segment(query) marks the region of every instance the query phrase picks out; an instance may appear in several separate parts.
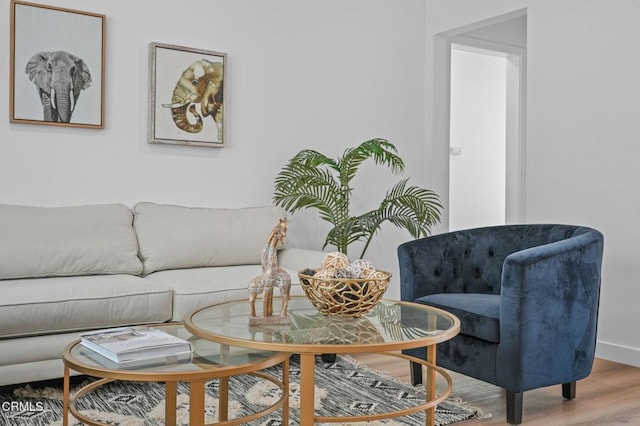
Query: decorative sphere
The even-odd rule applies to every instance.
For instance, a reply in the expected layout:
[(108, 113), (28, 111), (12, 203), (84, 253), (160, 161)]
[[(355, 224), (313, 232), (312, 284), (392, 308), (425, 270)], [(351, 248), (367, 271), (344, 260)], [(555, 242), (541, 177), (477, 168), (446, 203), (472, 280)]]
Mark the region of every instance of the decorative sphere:
[(351, 265), (355, 268), (357, 268), (361, 270), (360, 274), (362, 277), (366, 277), (375, 271), (375, 268), (373, 262), (367, 259), (356, 259)]
[(320, 269), (315, 273), (314, 278), (323, 279), (325, 279), (334, 278), (335, 272), (334, 270), (324, 269)]
[(348, 257), (344, 253), (338, 252), (331, 252), (333, 253), (328, 253), (324, 256), (322, 264), (320, 269), (334, 270), (334, 271), (348, 267), (350, 263)]
[(354, 279), (355, 278), (362, 278), (365, 276), (362, 272), (362, 270), (359, 265), (355, 265), (352, 263), (345, 269), (350, 272)]
[(302, 274), (309, 276), (313, 276), (317, 273), (316, 272), (314, 269), (308, 268), (306, 268), (300, 272), (302, 272)]
[(348, 269), (350, 268), (344, 268), (337, 270), (335, 273), (335, 278), (344, 279), (349, 279), (358, 278)]

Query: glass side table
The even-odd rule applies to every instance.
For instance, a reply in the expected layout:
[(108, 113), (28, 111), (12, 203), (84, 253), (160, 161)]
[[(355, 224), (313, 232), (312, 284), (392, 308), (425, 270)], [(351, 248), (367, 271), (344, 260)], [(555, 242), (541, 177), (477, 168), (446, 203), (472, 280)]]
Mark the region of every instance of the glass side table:
[[(289, 353), (230, 346), (198, 338), (187, 331), (183, 324), (154, 324), (153, 327), (190, 341), (194, 348), (191, 360), (187, 362), (155, 364), (134, 368), (123, 368), (81, 345), (79, 340), (68, 345), (63, 351), (64, 376), (63, 425), (67, 426), (69, 412), (77, 419), (89, 425), (103, 425), (78, 411), (76, 407), (77, 399), (107, 383), (117, 380), (126, 381), (165, 382), (165, 425), (176, 425), (176, 413), (177, 381), (189, 382), (189, 424), (205, 424), (205, 381), (216, 379), (220, 380), (218, 420), (220, 425), (239, 425), (264, 416), (282, 407), (283, 424), (288, 424)], [(282, 397), (271, 406), (241, 418), (228, 420), (229, 377), (241, 374), (252, 374), (276, 384), (282, 391)], [(70, 370), (100, 378), (77, 391), (73, 399), (70, 395), (69, 375)], [(259, 371), (280, 364), (282, 365), (282, 380)]]

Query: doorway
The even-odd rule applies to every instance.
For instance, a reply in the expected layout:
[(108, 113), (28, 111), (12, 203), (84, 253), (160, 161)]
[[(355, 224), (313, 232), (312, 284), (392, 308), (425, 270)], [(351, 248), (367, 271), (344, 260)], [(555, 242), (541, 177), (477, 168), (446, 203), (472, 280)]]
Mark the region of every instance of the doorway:
[(440, 51), (436, 48), (436, 79), (436, 85), (446, 85), (446, 95), (436, 106), (436, 124), (439, 110), (442, 132), (436, 142), (447, 148), (438, 150), (446, 156), (447, 207), (447, 230), (453, 230), (510, 223), (523, 223), (525, 214), (525, 148), (526, 26), (526, 11), (522, 10), (440, 34)]
[(468, 47), (464, 45), (451, 44), (450, 144), (449, 171), (449, 230), (466, 229), (481, 226), (506, 224), (506, 79), (507, 59), (498, 52)]

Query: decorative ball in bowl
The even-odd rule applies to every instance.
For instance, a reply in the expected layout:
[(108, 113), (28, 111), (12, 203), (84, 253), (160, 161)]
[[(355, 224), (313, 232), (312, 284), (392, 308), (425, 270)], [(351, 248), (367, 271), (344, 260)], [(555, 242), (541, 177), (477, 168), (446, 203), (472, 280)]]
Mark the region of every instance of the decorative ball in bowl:
[(338, 270), (324, 269), (306, 269), (298, 273), (301, 285), (306, 295), (318, 311), (326, 315), (349, 317), (360, 317), (374, 308), (376, 304), (380, 301), (386, 290), (391, 276), (389, 272), (378, 270), (372, 270), (358, 278), (354, 278), (352, 273), (347, 272), (347, 267)]

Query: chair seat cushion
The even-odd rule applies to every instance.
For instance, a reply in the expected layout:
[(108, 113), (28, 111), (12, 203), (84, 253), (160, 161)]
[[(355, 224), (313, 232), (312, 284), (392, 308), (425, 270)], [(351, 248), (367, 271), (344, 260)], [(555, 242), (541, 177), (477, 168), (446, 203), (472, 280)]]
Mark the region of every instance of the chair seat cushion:
[(445, 293), (425, 296), (416, 300), (416, 302), (442, 309), (453, 314), (459, 318), (461, 325), (461, 329), (460, 334), (472, 336), (493, 343), (499, 343), (500, 339), (499, 314), (500, 306), (500, 296), (489, 294), (474, 294)]

